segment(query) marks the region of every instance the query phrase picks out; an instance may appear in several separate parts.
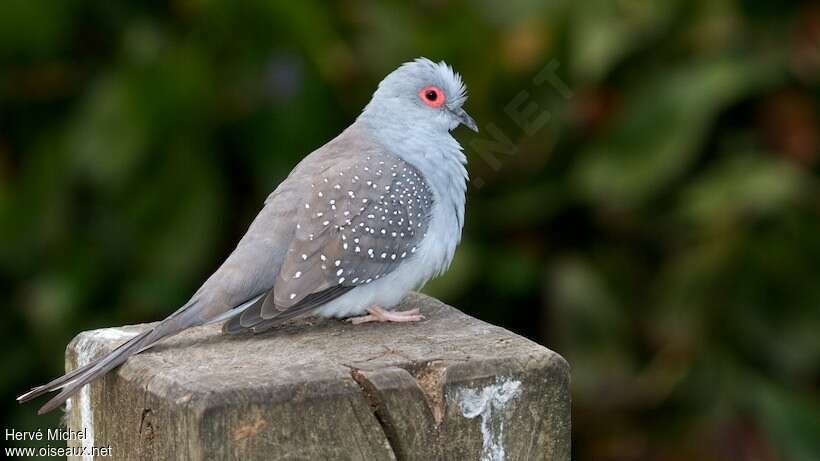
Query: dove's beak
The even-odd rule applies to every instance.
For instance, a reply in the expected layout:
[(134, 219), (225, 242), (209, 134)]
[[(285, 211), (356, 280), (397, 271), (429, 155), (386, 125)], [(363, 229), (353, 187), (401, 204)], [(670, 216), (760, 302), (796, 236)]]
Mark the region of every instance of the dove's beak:
[(451, 111), (456, 117), (460, 123), (474, 131), (479, 132), (478, 126), (472, 117), (462, 108), (456, 109)]

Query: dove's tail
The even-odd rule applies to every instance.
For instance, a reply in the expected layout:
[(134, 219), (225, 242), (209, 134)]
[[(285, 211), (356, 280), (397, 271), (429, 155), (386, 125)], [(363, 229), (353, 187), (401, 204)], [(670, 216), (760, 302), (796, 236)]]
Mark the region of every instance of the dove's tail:
[(60, 392), (39, 409), (38, 414), (44, 414), (60, 406), (83, 386), (101, 376), (126, 361), (129, 357), (146, 349), (162, 339), (190, 327), (203, 323), (198, 314), (197, 303), (193, 302), (187, 304), (153, 328), (130, 339), (106, 355), (91, 363), (76, 369), (46, 384), (35, 388), (17, 398), (18, 403), (24, 403), (50, 392), (60, 390)]

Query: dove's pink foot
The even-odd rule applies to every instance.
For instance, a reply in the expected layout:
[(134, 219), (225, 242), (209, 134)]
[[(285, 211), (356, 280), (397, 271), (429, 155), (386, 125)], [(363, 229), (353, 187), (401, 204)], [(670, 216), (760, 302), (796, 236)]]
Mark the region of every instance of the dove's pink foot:
[(360, 316), (346, 319), (354, 324), (358, 324), (372, 322), (416, 322), (424, 319), (424, 316), (419, 313), (419, 309), (414, 309), (406, 311), (396, 311), (394, 312), (388, 311), (379, 306), (374, 306), (367, 309), (369, 315)]

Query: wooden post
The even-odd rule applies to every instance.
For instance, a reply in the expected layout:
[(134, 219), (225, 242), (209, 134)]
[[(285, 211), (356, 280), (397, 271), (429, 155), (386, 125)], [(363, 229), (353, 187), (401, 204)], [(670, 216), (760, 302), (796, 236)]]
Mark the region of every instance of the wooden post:
[[(68, 417), (70, 430), (86, 430), (87, 438), (70, 443), (89, 446), (111, 446), (113, 459), (156, 459), (419, 460), (570, 460), (570, 404), (568, 364), (558, 354), (501, 328), (479, 321), (431, 298), (412, 293), (398, 309), (420, 308), (427, 319), (419, 323), (353, 325), (337, 320), (305, 319), (257, 336), (223, 336), (218, 325), (200, 327), (182, 333), (131, 359), (115, 372), (85, 388), (69, 402)], [(67, 346), (67, 369), (88, 363), (149, 326), (137, 325), (83, 332)]]

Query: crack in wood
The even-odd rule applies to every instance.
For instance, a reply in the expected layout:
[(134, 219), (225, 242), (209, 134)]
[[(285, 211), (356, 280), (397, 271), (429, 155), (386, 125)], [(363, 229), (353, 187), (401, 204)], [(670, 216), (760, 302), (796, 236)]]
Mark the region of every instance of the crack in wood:
[(382, 400), (379, 392), (376, 388), (359, 369), (351, 367), (351, 377), (355, 381), (362, 391), (363, 395), (370, 405), (374, 415), (385, 436), (392, 451), (396, 459), (400, 461), (407, 459), (402, 449), (398, 439), (399, 435), (391, 423), (387, 408)]
[(446, 377), (446, 368), (443, 364), (436, 360), (431, 360), (420, 362), (412, 362), (407, 371), (413, 376), (422, 392), (435, 422), (436, 428), (440, 426), (443, 420), (445, 403), (444, 394), (444, 384)]
[(154, 436), (154, 433), (152, 421), (152, 410), (149, 408), (144, 408), (141, 415), (140, 424), (138, 430), (141, 438), (150, 444)]

